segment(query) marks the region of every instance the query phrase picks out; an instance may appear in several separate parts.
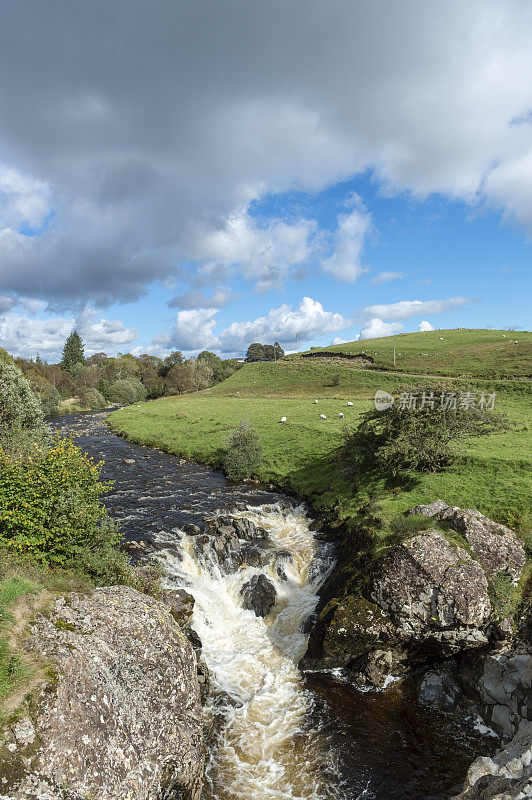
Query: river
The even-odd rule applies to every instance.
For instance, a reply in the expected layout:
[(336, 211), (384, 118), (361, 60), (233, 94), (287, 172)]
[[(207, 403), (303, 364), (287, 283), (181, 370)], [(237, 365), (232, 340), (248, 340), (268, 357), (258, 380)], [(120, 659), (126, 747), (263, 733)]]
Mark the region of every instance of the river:
[[(459, 791), (468, 766), (487, 746), (472, 729), (445, 715), (417, 706), (409, 683), (395, 684), (385, 691), (362, 691), (333, 674), (300, 672), (296, 665), (307, 647), (302, 625), (316, 605), (318, 588), (331, 566), (331, 552), (312, 534), (306, 509), (291, 498), (253, 484), (232, 485), (216, 470), (148, 448), (132, 445), (108, 431), (103, 411), (54, 418), (53, 427), (72, 437), (95, 461), (104, 461), (102, 476), (115, 484), (105, 501), (111, 515), (119, 521), (128, 542), (150, 540), (150, 555), (164, 565), (167, 586), (185, 588), (196, 598), (192, 623), (202, 642), (202, 656), (209, 667), (213, 690), (205, 708), (211, 734), (204, 800), (447, 800)], [(234, 574), (223, 574), (213, 559), (198, 556), (190, 537), (181, 530), (186, 523), (201, 523), (206, 514), (231, 513), (248, 518), (267, 530), (275, 549), (289, 552), (280, 570), (275, 560), (259, 569), (245, 565)], [(244, 582), (261, 570), (275, 584), (277, 603), (265, 621), (242, 608), (240, 590)]]

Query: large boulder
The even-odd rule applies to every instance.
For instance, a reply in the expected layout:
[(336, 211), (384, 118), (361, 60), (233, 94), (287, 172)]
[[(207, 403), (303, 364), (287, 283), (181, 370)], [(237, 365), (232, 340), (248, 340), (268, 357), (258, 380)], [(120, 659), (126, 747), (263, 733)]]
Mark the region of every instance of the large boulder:
[(71, 594), (55, 602), (48, 614), (34, 621), (26, 646), (47, 664), (48, 681), (33, 696), (24, 714), (4, 730), (0, 742), (1, 800), (121, 800), (200, 800), (205, 755), (196, 659), (190, 643), (163, 604), (126, 587), (96, 589), (91, 595)]
[(249, 581), (242, 586), (241, 590), (241, 594), (243, 598), (243, 608), (247, 610), (252, 610), (258, 616), (265, 617), (274, 605), (276, 600), (276, 592), (273, 583), (261, 573), (253, 576)]
[[(362, 596), (352, 595), (330, 601), (321, 612), (311, 634), (308, 650), (302, 665), (307, 668), (348, 667), (359, 673), (371, 674), (373, 682), (384, 683), (388, 672), (401, 673), (400, 664), (415, 665), (480, 647), (488, 642), (487, 628), (491, 618), (491, 607), (486, 576), (481, 566), (467, 551), (451, 542), (439, 531), (429, 530), (408, 539), (391, 551), (368, 579)], [(383, 668), (379, 677), (379, 664)]]
[(458, 532), (466, 539), (471, 551), (482, 565), (487, 575), (491, 576), (502, 572), (507, 573), (515, 584), (519, 581), (526, 559), (523, 543), (512, 530), (505, 526), (495, 522), (473, 509), (463, 509), (456, 507), (449, 507), (438, 514), (439, 519), (446, 521), (452, 529)]
[(532, 796), (532, 723), (526, 723), (521, 727), (512, 740), (492, 757), (481, 757), (475, 760), (469, 769), (463, 791), (454, 800), (529, 800)]
[(229, 574), (237, 571), (243, 563), (244, 559), (240, 542), (233, 528), (228, 526), (220, 526), (210, 532), (195, 536), (193, 541), (196, 554), (206, 563), (220, 568), (222, 572)]

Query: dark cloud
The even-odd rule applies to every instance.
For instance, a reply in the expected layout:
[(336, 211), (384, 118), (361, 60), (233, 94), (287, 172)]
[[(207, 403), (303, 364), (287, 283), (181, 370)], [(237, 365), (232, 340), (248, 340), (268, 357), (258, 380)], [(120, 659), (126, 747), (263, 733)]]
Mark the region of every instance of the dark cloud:
[[(238, 269), (263, 289), (280, 285), (291, 269), (302, 269), (312, 248), (313, 225), (302, 219), (285, 231), (278, 223), (260, 232), (244, 211), (260, 194), (294, 188), (315, 190), (371, 166), (387, 190), (406, 189), (420, 195), (435, 191), (470, 200), (480, 197), (515, 212), (525, 224), (532, 219), (532, 165), (527, 114), (532, 104), (532, 85), (526, 77), (532, 70), (532, 6), (523, 0), (452, 0), (444, 4), (435, 0), (355, 2), (351, 0), (272, 0), (265, 2), (202, 0), (90, 0), (4, 0), (0, 7), (0, 151), (4, 173), (0, 172), (0, 291), (45, 297), (57, 305), (134, 299), (153, 281), (174, 277), (184, 264), (197, 264), (204, 283), (219, 282)], [(329, 272), (342, 279), (356, 277), (363, 230), (352, 241), (346, 235), (327, 262)], [(22, 222), (43, 228), (43, 236), (24, 237), (16, 233)], [(241, 220), (236, 243), (234, 218)]]

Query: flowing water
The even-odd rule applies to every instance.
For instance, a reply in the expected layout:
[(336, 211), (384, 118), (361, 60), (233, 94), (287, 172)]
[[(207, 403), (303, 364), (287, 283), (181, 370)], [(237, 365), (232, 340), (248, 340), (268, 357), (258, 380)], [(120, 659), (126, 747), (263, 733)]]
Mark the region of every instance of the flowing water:
[[(129, 542), (148, 541), (149, 554), (163, 564), (167, 586), (185, 588), (196, 598), (192, 624), (202, 641), (202, 657), (210, 669), (212, 689), (206, 708), (210, 756), (203, 800), (446, 800), (458, 791), (469, 764), (485, 747), (471, 729), (458, 725), (449, 717), (418, 707), (409, 684), (395, 685), (387, 691), (362, 692), (331, 673), (301, 673), (296, 666), (306, 649), (305, 621), (315, 607), (320, 584), (331, 567), (331, 552), (313, 536), (305, 509), (286, 496), (249, 484), (231, 486), (220, 473), (195, 463), (125, 442), (106, 429), (105, 414), (93, 412), (54, 419), (54, 427), (75, 437), (82, 448), (98, 461), (104, 458), (103, 479), (116, 481), (105, 501), (111, 514), (119, 520)], [(215, 558), (197, 552), (192, 538), (182, 531), (187, 522), (201, 523), (204, 517), (227, 512), (250, 519), (269, 532), (272, 561), (261, 568), (244, 566), (233, 574), (223, 574)], [(240, 588), (259, 571), (273, 582), (277, 593), (276, 605), (265, 620), (242, 608)], [(285, 554), (281, 569), (272, 554), (282, 550)]]

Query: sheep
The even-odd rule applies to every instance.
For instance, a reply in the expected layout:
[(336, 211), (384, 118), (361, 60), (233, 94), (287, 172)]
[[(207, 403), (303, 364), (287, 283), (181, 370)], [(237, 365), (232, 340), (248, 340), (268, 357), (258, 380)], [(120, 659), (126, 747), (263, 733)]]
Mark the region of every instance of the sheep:
[(344, 416), (344, 415), (341, 411), (338, 415), (339, 418), (343, 418)]
[(351, 407), (355, 404), (353, 402), (349, 401), (348, 400), (347, 405), (349, 407)]
[(322, 414), (320, 414), (320, 419), (325, 420), (327, 419), (326, 415)]
[(439, 337), (440, 340), (443, 341), (443, 337)]
[(316, 399), (312, 402), (315, 404), (318, 404), (319, 401)]
[(286, 423), (287, 421), (287, 419), (284, 415), (282, 418), (281, 416), (280, 423)]

